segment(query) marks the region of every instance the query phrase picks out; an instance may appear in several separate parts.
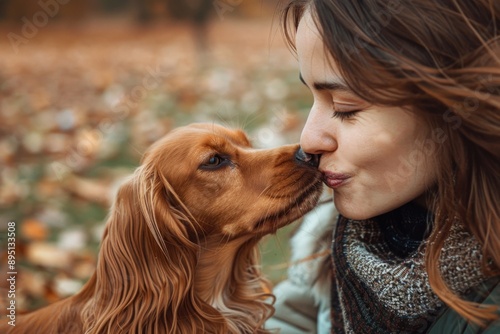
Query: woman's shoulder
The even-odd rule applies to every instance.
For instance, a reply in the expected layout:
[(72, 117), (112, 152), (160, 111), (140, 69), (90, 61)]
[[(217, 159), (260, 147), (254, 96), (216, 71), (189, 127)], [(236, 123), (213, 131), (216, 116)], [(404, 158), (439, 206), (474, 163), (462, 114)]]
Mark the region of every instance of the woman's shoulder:
[[(438, 317), (430, 329), (428, 333), (433, 334), (458, 333), (471, 334), (479, 333), (486, 334), (496, 334), (500, 333), (500, 319), (491, 324), (486, 328), (481, 328), (476, 325), (469, 323), (451, 308), (446, 308)], [(476, 287), (467, 297), (468, 300), (476, 302), (483, 305), (494, 305), (500, 308), (500, 277), (493, 277)], [(497, 310), (500, 317), (500, 309)]]

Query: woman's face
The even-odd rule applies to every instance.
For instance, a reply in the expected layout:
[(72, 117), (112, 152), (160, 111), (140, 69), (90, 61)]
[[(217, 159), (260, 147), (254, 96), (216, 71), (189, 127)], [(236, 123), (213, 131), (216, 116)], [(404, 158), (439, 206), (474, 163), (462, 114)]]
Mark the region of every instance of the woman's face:
[(430, 128), (421, 118), (407, 109), (372, 105), (361, 99), (346, 86), (332, 58), (326, 56), (323, 42), (310, 14), (306, 12), (299, 25), (296, 37), (296, 46), (298, 54), (301, 78), (313, 94), (314, 102), (301, 136), (300, 143), (304, 151), (313, 154), (321, 154), (319, 169), (325, 174), (325, 183), (334, 190), (334, 200), (336, 207), (343, 216), (353, 219), (367, 219), (392, 210), (412, 200), (421, 201), (426, 190), (436, 182), (436, 162), (423, 146), (430, 134)]

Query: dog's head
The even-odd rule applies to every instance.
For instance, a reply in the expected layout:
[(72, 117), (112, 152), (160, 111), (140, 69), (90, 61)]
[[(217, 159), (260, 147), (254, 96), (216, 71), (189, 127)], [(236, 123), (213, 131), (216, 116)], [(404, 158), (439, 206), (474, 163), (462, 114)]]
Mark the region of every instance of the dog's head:
[(180, 209), (179, 204), (196, 221), (197, 237), (205, 235), (219, 235), (226, 238), (234, 238), (251, 235), (261, 235), (269, 233), (298, 218), (315, 205), (321, 185), (321, 175), (314, 165), (306, 163), (296, 156), (298, 145), (293, 145), (267, 150), (253, 150), (247, 136), (240, 130), (233, 130), (214, 124), (195, 124), (176, 129), (154, 144), (145, 155), (142, 168), (149, 171), (148, 176), (156, 179), (164, 188), (157, 204), (172, 205)]
[[(194, 124), (173, 130), (149, 148), (144, 156), (141, 165), (130, 179), (121, 186), (109, 219), (100, 251), (98, 268), (91, 284), (95, 284), (96, 300), (86, 307), (88, 326), (104, 331), (118, 325), (130, 332), (149, 326), (160, 332), (246, 332), (243, 327), (254, 330), (269, 316), (269, 309), (262, 305), (264, 290), (257, 286), (260, 279), (254, 247), (259, 238), (295, 220), (314, 207), (319, 197), (322, 187), (321, 174), (317, 169), (317, 161), (304, 155), (296, 144), (268, 150), (253, 150), (243, 131), (229, 129), (213, 124)], [(213, 294), (228, 295), (223, 289), (231, 289), (232, 304), (246, 305), (237, 311), (224, 306), (222, 314), (213, 303), (219, 303), (222, 297), (209, 300)], [(250, 323), (248, 313), (240, 313), (246, 307), (258, 313)], [(224, 264), (225, 278), (229, 281), (222, 281), (218, 272), (220, 263)], [(229, 325), (225, 312), (240, 319)], [(206, 291), (214, 280), (220, 285), (214, 290)], [(216, 263), (223, 252), (227, 262)], [(142, 299), (150, 305), (137, 305)], [(253, 281), (251, 289), (246, 281)], [(239, 249), (244, 242), (248, 246)]]

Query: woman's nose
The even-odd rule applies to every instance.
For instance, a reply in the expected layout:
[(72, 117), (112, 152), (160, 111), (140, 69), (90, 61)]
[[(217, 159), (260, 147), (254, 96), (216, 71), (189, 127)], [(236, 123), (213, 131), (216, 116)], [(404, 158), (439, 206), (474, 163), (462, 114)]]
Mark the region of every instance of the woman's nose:
[(331, 126), (334, 126), (328, 116), (324, 117), (313, 107), (308, 117), (305, 125), (302, 131), (300, 139), (300, 145), (304, 152), (311, 154), (321, 154), (334, 151), (337, 149), (337, 142), (335, 136), (335, 129)]

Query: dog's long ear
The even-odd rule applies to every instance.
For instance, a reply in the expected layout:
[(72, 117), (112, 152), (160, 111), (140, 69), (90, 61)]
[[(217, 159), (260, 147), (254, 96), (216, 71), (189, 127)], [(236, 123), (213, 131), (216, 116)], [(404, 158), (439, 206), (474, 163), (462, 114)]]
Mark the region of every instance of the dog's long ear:
[(153, 167), (143, 166), (118, 190), (117, 198), (108, 220), (100, 251), (97, 269), (92, 279), (94, 287), (94, 297), (86, 306), (82, 315), (86, 333), (179, 333), (224, 332), (225, 322), (219, 312), (195, 296), (193, 286), (194, 272), (200, 247), (189, 238), (196, 232), (196, 225), (164, 178)]

